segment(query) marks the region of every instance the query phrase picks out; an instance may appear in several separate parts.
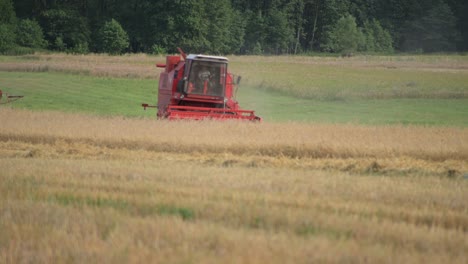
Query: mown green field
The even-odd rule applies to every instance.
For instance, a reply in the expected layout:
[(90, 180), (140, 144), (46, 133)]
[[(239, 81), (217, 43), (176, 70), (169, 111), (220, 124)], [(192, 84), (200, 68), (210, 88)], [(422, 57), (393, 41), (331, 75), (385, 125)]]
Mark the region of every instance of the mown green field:
[(142, 116), (155, 116), (155, 113), (150, 111), (142, 111), (141, 102), (155, 103), (157, 95), (156, 81), (145, 79), (131, 79), (96, 77), (71, 74), (56, 73), (0, 72), (0, 81), (2, 89), (26, 96), (22, 99), (10, 104), (12, 106), (16, 108), (24, 108), (34, 110), (54, 110), (70, 112), (79, 112), (103, 115)]
[(239, 93), (239, 100), (243, 106), (257, 110), (258, 114), (263, 117), (266, 121), (305, 121), (321, 123), (348, 123), (381, 125), (386, 124), (403, 124), (426, 125), (455, 126), (468, 126), (468, 99), (376, 99), (359, 99), (336, 101), (306, 99), (302, 99), (284, 95), (274, 92), (269, 92), (252, 88)]
[[(457, 126), (468, 126), (468, 99), (410, 99), (406, 98), (333, 100), (323, 100), (305, 99), (287, 95), (278, 92), (244, 86), (239, 88), (238, 97), (242, 107), (254, 110), (267, 121), (301, 121), (325, 123), (396, 124), (411, 124)], [(17, 94), (25, 95), (25, 98), (11, 104), (12, 107), (36, 110), (54, 110), (72, 112), (79, 112), (103, 115), (119, 115), (133, 117), (150, 117), (155, 116), (155, 109), (144, 111), (140, 105), (144, 102), (155, 104), (157, 99), (157, 81), (149, 79), (130, 79), (97, 77), (60, 73), (0, 72), (0, 85), (2, 90)]]

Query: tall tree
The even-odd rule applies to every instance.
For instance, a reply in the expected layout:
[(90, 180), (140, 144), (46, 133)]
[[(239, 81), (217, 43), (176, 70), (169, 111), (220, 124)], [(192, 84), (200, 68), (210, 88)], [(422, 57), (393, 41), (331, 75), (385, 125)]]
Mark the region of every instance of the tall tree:
[(265, 38), (265, 42), (263, 45), (264, 50), (268, 53), (273, 54), (277, 54), (288, 53), (288, 44), (292, 42), (292, 32), (289, 27), (287, 18), (286, 14), (275, 8), (269, 11), (268, 15), (266, 17)]
[(266, 26), (264, 17), (262, 11), (252, 11), (248, 10), (244, 15), (247, 21), (245, 32), (245, 41), (242, 47), (242, 52), (248, 54), (253, 54), (257, 55), (263, 53), (263, 49), (262, 45), (263, 45), (266, 37), (265, 28)]
[(379, 21), (372, 19), (374, 20), (364, 22), (363, 33), (365, 39), (363, 45), (363, 51), (377, 52), (392, 52), (393, 48), (392, 39), (390, 33), (381, 26)]
[(241, 50), (245, 40), (246, 21), (240, 11), (236, 10), (233, 10), (233, 12), (231, 16), (231, 22), (229, 31), (230, 33), (229, 37), (230, 47), (230, 53), (241, 53)]
[(325, 45), (325, 49), (329, 51), (336, 52), (344, 54), (349, 54), (357, 51), (358, 46), (363, 42), (363, 36), (361, 32), (358, 28), (354, 17), (348, 14), (347, 16), (340, 18), (328, 33)]
[(464, 0), (446, 0), (447, 3), (450, 7), (453, 13), (457, 19), (457, 28), (460, 33), (460, 38), (457, 46), (459, 50), (463, 50), (467, 51), (468, 49), (468, 1)]
[(301, 44), (301, 40), (304, 36), (304, 29), (305, 19), (304, 15), (305, 9), (305, 0), (292, 0), (294, 1), (289, 1), (286, 5), (287, 18), (289, 22), (289, 31), (292, 36), (290, 37), (291, 41), (289, 49), (292, 53), (297, 54), (303, 48), (299, 45)]
[(16, 35), (16, 41), (20, 46), (34, 48), (45, 48), (47, 45), (47, 41), (45, 41), (42, 29), (39, 24), (34, 20), (24, 19), (19, 21), (17, 28)]
[(87, 50), (89, 45), (91, 32), (90, 31), (88, 22), (86, 17), (81, 16), (78, 12), (72, 9), (50, 9), (45, 11), (41, 14), (40, 23), (45, 32), (45, 37), (52, 49), (73, 49), (77, 48)]
[(420, 50), (425, 52), (446, 51), (454, 51), (459, 37), (459, 33), (456, 27), (456, 19), (448, 5), (444, 1), (440, 0), (425, 11), (422, 16), (414, 20), (407, 22), (403, 30), (402, 49), (408, 51), (413, 51)]
[(106, 22), (103, 26), (99, 31), (99, 51), (106, 52), (110, 54), (119, 54), (123, 52), (129, 45), (128, 35), (125, 31), (117, 21), (113, 19), (109, 20), (111, 21)]
[(327, 37), (327, 34), (340, 18), (349, 14), (349, 0), (308, 0), (305, 5), (305, 9), (304, 13), (307, 18), (305, 21), (305, 39), (304, 44), (306, 49), (323, 50), (322, 46)]
[(468, 49), (468, 15), (465, 14), (468, 14), (468, 2), (466, 2), (465, 2), (463, 7), (462, 5), (462, 12), (460, 13), (464, 14), (459, 17), (459, 28), (461, 31), (462, 38), (462, 42), (460, 45), (463, 50), (467, 51)]
[(208, 29), (206, 38), (209, 45), (208, 50), (213, 53), (218, 54), (223, 54), (228, 53), (233, 51), (231, 44), (233, 38), (231, 30), (234, 19), (235, 15), (231, 7), (230, 0), (220, 0), (216, 1), (205, 1), (205, 12), (206, 16), (205, 18), (208, 22)]
[(14, 9), (13, 4), (11, 0), (0, 0), (0, 15), (1, 13), (0, 20), (0, 24), (12, 24), (16, 23), (16, 14)]
[(15, 32), (16, 24), (16, 15), (11, 0), (0, 0), (0, 15), (1, 13), (0, 20), (0, 52), (4, 52), (10, 49), (15, 46), (15, 40), (16, 36)]
[(206, 18), (204, 3), (202, 1), (192, 0), (180, 1), (167, 0), (161, 1), (152, 6), (153, 14), (150, 18), (149, 33), (152, 35), (154, 44), (167, 48), (168, 52), (177, 52), (176, 48), (180, 47), (190, 52), (203, 53), (209, 50), (210, 43), (207, 37), (209, 30), (209, 22)]

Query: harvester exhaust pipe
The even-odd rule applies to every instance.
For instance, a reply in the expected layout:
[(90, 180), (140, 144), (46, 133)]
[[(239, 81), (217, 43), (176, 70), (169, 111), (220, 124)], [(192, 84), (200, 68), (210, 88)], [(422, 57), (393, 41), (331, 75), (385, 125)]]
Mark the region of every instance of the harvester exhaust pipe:
[(185, 60), (187, 56), (185, 52), (179, 47), (177, 49), (183, 58)]

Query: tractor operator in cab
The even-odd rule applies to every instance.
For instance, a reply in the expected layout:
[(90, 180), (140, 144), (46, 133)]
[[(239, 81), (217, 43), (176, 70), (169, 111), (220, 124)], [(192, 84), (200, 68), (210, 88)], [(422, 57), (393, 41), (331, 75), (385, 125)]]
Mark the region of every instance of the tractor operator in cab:
[(207, 66), (199, 66), (197, 70), (196, 68), (191, 75), (190, 81), (189, 82), (188, 93), (207, 94), (208, 94), (213, 85), (212, 82), (212, 74), (208, 68)]

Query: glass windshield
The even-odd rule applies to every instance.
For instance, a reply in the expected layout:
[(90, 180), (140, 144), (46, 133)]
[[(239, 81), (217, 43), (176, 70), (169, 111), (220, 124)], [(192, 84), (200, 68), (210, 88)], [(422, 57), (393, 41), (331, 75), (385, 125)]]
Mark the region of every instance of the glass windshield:
[(190, 94), (195, 94), (215, 96), (224, 96), (226, 72), (226, 63), (213, 62), (207, 61), (192, 61), (191, 68), (188, 80), (187, 93)]

